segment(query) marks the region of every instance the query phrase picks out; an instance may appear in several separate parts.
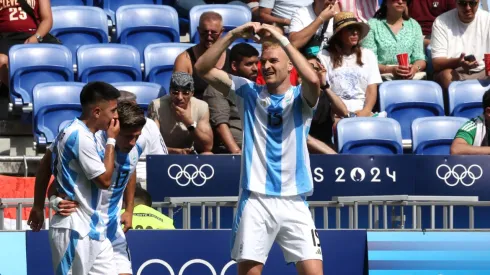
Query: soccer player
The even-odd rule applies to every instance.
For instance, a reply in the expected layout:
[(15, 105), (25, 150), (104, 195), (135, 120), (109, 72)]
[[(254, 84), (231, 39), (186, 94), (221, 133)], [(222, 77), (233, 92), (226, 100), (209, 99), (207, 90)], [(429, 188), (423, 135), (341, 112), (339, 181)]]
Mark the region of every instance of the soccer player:
[[(237, 213), (234, 219), (231, 256), (238, 262), (238, 274), (243, 275), (257, 275), (261, 273), (274, 240), (279, 244), (288, 263), (295, 263), (299, 274), (314, 275), (322, 274), (322, 253), (315, 226), (304, 197), (312, 194), (313, 184), (306, 141), (310, 124), (320, 93), (320, 82), (314, 70), (304, 57), (289, 43), (288, 39), (278, 32), (273, 26), (256, 23), (248, 23), (231, 31), (204, 53), (196, 64), (196, 70), (201, 77), (225, 96), (236, 102), (242, 118), (244, 132), (242, 155), (240, 193)], [(266, 85), (262, 86), (240, 77), (230, 75), (214, 67), (222, 53), (238, 38), (254, 38), (257, 34), (263, 42), (263, 49), (260, 61)], [(289, 77), (294, 64), (303, 81), (301, 86), (291, 86)]]
[[(101, 213), (97, 210), (102, 190), (110, 188), (114, 171), (115, 139), (119, 133), (119, 124), (117, 110), (117, 99), (120, 95), (119, 91), (111, 85), (101, 82), (93, 82), (86, 85), (81, 91), (80, 100), (82, 107), (82, 114), (80, 118), (76, 118), (63, 129), (47, 151), (41, 162), (41, 168), (52, 162), (52, 172), (60, 193), (66, 194), (68, 199), (79, 205), (70, 216), (55, 215), (52, 219), (49, 234), (53, 264), (56, 274), (103, 274), (107, 275), (116, 274), (112, 246), (110, 240), (106, 238), (106, 225), (101, 218)], [(44, 219), (44, 202), (51, 172), (49, 169), (39, 169), (36, 178), (34, 205), (30, 215), (28, 223), (34, 231), (38, 231), (42, 226)], [(101, 149), (102, 145), (96, 140), (95, 133), (101, 129), (107, 132), (108, 141), (103, 154)]]

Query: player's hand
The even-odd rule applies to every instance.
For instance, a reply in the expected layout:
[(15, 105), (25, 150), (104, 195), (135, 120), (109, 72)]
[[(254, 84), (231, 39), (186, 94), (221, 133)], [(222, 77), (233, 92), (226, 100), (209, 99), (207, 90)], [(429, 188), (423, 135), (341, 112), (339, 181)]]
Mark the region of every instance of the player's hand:
[(34, 232), (37, 232), (41, 230), (44, 222), (44, 209), (42, 208), (33, 207), (31, 210), (27, 223)]
[(172, 103), (172, 105), (171, 105), (174, 110), (178, 120), (182, 122), (186, 126), (188, 126), (192, 124), (193, 122), (191, 111), (191, 102), (189, 102), (186, 109), (180, 107)]
[(275, 42), (279, 42), (280, 38), (284, 37), (282, 33), (277, 30), (277, 27), (267, 24), (262, 24), (259, 29), (258, 33), (261, 38), (261, 42), (270, 41)]
[(59, 210), (58, 209), (57, 213), (63, 216), (69, 216), (74, 212), (76, 212), (79, 204), (75, 201), (65, 200), (61, 200), (57, 206)]
[(112, 119), (110, 123), (109, 127), (107, 131), (107, 134), (108, 138), (116, 138), (120, 131), (120, 124), (118, 119)]
[(123, 230), (124, 234), (125, 233), (130, 229), (132, 228), (132, 223), (133, 213), (131, 212), (125, 211), (121, 216), (121, 224), (123, 224), (124, 225)]
[(260, 23), (256, 22), (249, 22), (232, 30), (230, 32), (234, 39), (242, 38), (247, 39), (252, 39), (256, 40), (255, 35), (258, 31), (261, 25)]
[(319, 16), (325, 21), (325, 22), (330, 20), (335, 14), (335, 12), (334, 5), (330, 5), (322, 11)]

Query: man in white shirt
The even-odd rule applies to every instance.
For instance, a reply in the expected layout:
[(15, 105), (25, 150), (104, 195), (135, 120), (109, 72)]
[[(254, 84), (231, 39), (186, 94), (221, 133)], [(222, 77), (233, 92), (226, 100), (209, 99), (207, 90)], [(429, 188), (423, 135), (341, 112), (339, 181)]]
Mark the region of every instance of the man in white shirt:
[[(313, 4), (301, 8), (296, 11), (291, 20), (289, 31), (290, 33), (289, 38), (293, 46), (300, 50), (303, 54), (309, 57), (315, 57), (323, 48), (327, 44), (328, 40), (333, 34), (333, 17), (335, 13), (340, 11), (339, 6), (336, 2), (336, 0), (314, 0)], [(320, 44), (316, 45), (318, 41)]]
[(479, 10), (479, 1), (473, 0), (462, 0), (457, 2), (457, 8), (447, 12), (437, 17), (433, 25), (431, 41), (431, 49), (433, 66), (436, 73), (438, 73), (436, 80), (443, 88), (446, 92), (452, 81), (471, 79), (480, 79), (485, 78), (484, 65), (483, 59), (485, 53), (490, 53), (490, 16), (488, 12), (483, 10)]
[(289, 26), (291, 23), (291, 19), (298, 8), (309, 6), (312, 2), (312, 0), (260, 0), (259, 5), (259, 11), (260, 21), (264, 23), (271, 24), (277, 24), (281, 26)]

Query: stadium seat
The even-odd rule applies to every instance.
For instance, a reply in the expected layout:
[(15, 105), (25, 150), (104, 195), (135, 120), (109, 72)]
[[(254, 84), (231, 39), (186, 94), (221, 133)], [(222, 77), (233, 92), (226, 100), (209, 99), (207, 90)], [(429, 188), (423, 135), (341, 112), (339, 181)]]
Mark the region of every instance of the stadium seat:
[(51, 5), (52, 7), (65, 6), (93, 6), (93, 0), (51, 0)]
[(358, 118), (349, 118), (341, 119), (337, 125), (338, 143), (339, 153), (344, 154), (367, 154), (371, 155), (394, 154), (403, 154), (401, 132), (399, 123), (393, 119), (388, 118), (370, 117), (360, 117)]
[(36, 85), (33, 92), (33, 128), (35, 140), (37, 148), (41, 148), (54, 141), (62, 125), (66, 125), (66, 122), (81, 115), (80, 93), (85, 84), (77, 82), (52, 82), (50, 83), (44, 83)]
[(201, 5), (195, 6), (190, 10), (189, 15), (189, 32), (191, 40), (191, 43), (199, 43), (199, 35), (197, 32), (197, 28), (199, 24), (199, 20), (202, 13), (209, 11), (213, 11), (218, 13), (222, 16), (223, 20), (223, 26), (225, 30), (224, 34), (238, 26), (240, 26), (246, 23), (251, 21), (251, 14), (250, 9), (243, 6), (238, 5), (216, 4), (210, 4), (206, 5)]
[(79, 47), (83, 45), (102, 43), (108, 43), (108, 33), (107, 18), (105, 12), (101, 9), (96, 7), (72, 6), (52, 7), (53, 21), (53, 26), (51, 30), (51, 33), (61, 40), (64, 46), (66, 46), (71, 50), (73, 58), (73, 62), (76, 63), (76, 52)]
[(431, 81), (415, 80), (398, 80), (396, 81), (390, 81), (382, 83), (379, 89), (380, 111), (387, 111), (387, 117), (397, 120), (400, 124), (402, 131), (402, 136), (404, 140), (411, 140), (411, 127), (413, 120), (420, 117), (443, 116), (444, 112), (443, 96), (441, 87), (436, 83)]
[(450, 155), (450, 147), (457, 131), (469, 119), (458, 117), (425, 117), (423, 118), (418, 118), (413, 121), (412, 128), (412, 134), (413, 138), (412, 149), (413, 153), (420, 155)]
[(166, 90), (160, 85), (155, 83), (141, 82), (121, 82), (117, 83), (110, 83), (115, 87), (120, 90), (124, 90), (132, 93), (136, 95), (138, 105), (143, 108), (146, 112), (151, 101), (167, 94)]
[(154, 44), (147, 47), (144, 52), (145, 76), (145, 81), (156, 83), (160, 84), (166, 91), (169, 91), (169, 87), (171, 75), (173, 70), (175, 60), (178, 55), (187, 49), (195, 45), (194, 44), (184, 43), (161, 43), (159, 44)]
[(490, 80), (467, 80), (465, 81), (456, 81), (451, 83), (449, 87), (449, 114), (453, 116), (469, 118), (473, 118), (483, 113), (482, 100), (483, 95), (486, 91), (490, 89)]
[[(99, 6), (103, 8), (112, 21), (113, 22), (115, 22), (115, 14), (117, 10), (118, 9), (123, 6), (132, 5), (144, 4), (157, 5), (162, 5), (162, 0), (98, 0), (94, 2)], [(165, 16), (164, 14), (162, 17)]]
[(136, 48), (128, 45), (112, 44), (97, 44), (95, 45), (85, 45), (80, 47), (77, 52), (78, 76), (78, 80), (82, 82), (101, 81), (119, 82), (136, 81), (142, 81), (142, 76), (140, 60), (140, 56)]
[(130, 5), (120, 7), (116, 12), (117, 41), (122, 44), (128, 44), (137, 48), (143, 58), (144, 50), (148, 45), (152, 44), (168, 42), (180, 42), (178, 14), (174, 8), (169, 6), (141, 5)]
[(72, 57), (70, 50), (66, 47), (61, 45), (47, 44), (24, 44), (13, 46), (9, 52), (9, 64), (10, 92), (11, 102), (16, 109), (32, 103), (32, 94), (34, 86), (40, 83), (51, 82), (70, 81), (74, 80)]

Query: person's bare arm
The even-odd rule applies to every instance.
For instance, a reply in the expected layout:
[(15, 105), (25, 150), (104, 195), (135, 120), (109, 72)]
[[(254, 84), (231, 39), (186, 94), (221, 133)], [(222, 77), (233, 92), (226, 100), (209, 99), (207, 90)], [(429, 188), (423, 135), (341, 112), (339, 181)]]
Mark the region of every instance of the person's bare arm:
[(310, 135), (308, 135), (307, 141), (307, 145), (310, 152), (310, 153), (323, 154), (337, 154), (330, 146), (319, 140), (315, 138)]
[(437, 58), (433, 58), (432, 60), (434, 71), (439, 72), (446, 69), (455, 69), (461, 66), (460, 61), (462, 59), (458, 58), (453, 58), (439, 57)]
[(455, 138), (451, 146), (450, 150), (450, 154), (453, 155), (490, 155), (490, 147), (488, 146), (473, 146), (469, 144), (462, 138)]
[(228, 124), (224, 123), (220, 123), (216, 128), (216, 131), (219, 137), (224, 144), (228, 151), (233, 154), (239, 154), (241, 153), (241, 149), (237, 144), (232, 134)]
[(39, 0), (38, 3), (39, 3), (39, 7), (40, 23), (36, 32), (40, 36), (44, 37), (48, 34), (52, 27), (53, 23), (52, 13), (51, 8), (50, 0)]
[[(306, 27), (300, 31), (290, 33), (289, 38), (292, 45), (298, 49), (304, 47), (308, 42), (315, 34), (320, 27), (326, 22), (330, 20), (334, 16), (335, 10), (334, 5), (331, 5), (324, 10), (323, 10), (318, 17), (314, 19), (312, 23), (311, 23)], [(292, 22), (291, 27), (297, 23)], [(292, 21), (296, 20), (293, 17)]]
[(121, 224), (123, 224), (124, 225), (123, 230), (125, 232), (132, 228), (132, 219), (134, 208), (134, 197), (136, 186), (136, 171), (134, 171), (130, 177), (130, 178), (124, 192), (124, 196), (123, 198), (125, 205), (125, 211), (121, 216)]
[[(104, 159), (103, 163), (105, 168), (105, 172), (92, 180), (99, 188), (103, 189), (107, 189), (111, 186), (112, 182), (112, 175), (114, 171), (115, 149), (114, 145), (107, 144), (105, 147)], [(115, 138), (119, 134), (120, 128), (120, 124), (118, 119), (113, 119), (110, 124), (109, 129), (106, 131), (108, 138)]]
[(286, 25), (290, 25), (291, 21), (290, 19), (282, 18), (274, 16), (270, 13), (272, 13), (272, 9), (271, 8), (259, 7), (259, 13), (260, 21), (263, 23), (272, 24), (276, 23), (277, 24)]
[(329, 87), (325, 91), (326, 94), (329, 99), (333, 113), (340, 117), (346, 117), (349, 113), (347, 108), (345, 104), (340, 97), (335, 94)]
[(212, 129), (209, 122), (209, 111), (207, 111), (200, 120), (197, 124), (196, 130), (192, 131), (192, 135), (194, 139), (194, 144), (196, 151), (201, 153), (208, 152), (212, 152), (213, 142), (213, 134)]
[(378, 84), (372, 84), (368, 86), (366, 90), (366, 95), (364, 107), (362, 110), (356, 111), (357, 116), (362, 117), (368, 117), (372, 115), (372, 111), (376, 102), (377, 98), (377, 88)]
[(184, 72), (188, 73), (192, 75), (193, 72), (192, 63), (189, 55), (186, 50), (177, 56), (177, 57), (174, 64), (173, 72)]
[(34, 192), (34, 203), (29, 216), (27, 223), (31, 228), (35, 232), (39, 231), (42, 227), (44, 223), (44, 208), (45, 200), (50, 178), (52, 174), (51, 167), (51, 158), (52, 160), (51, 152), (48, 148), (45, 154), (41, 160), (39, 167), (36, 173)]

